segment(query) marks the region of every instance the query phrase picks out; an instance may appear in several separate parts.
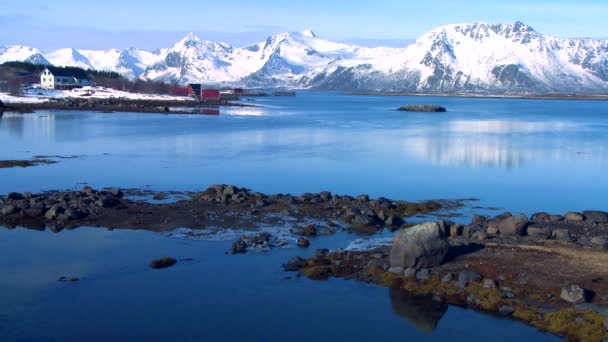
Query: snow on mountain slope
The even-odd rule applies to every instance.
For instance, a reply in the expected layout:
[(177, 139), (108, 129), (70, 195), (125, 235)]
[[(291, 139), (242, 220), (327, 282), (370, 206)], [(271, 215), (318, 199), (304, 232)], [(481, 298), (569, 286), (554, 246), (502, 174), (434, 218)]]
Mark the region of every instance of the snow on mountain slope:
[(608, 41), (588, 39), (566, 39), (542, 35), (529, 26), (519, 22), (507, 25), (480, 23), (442, 26), (426, 33), (409, 46), (401, 48), (369, 48), (326, 40), (318, 37), (310, 30), (273, 35), (265, 41), (242, 48), (235, 48), (225, 43), (217, 43), (203, 40), (191, 33), (170, 48), (154, 52), (136, 49), (98, 51), (65, 49), (49, 53), (46, 57), (36, 49), (23, 47), (0, 47), (0, 61), (34, 58), (60, 65), (74, 65), (96, 69), (116, 71), (130, 78), (141, 78), (182, 84), (207, 82), (258, 87), (284, 87), (341, 90), (397, 90), (423, 92), (524, 93), (568, 92), (577, 93), (597, 93), (608, 92)]
[(230, 70), (233, 49), (230, 45), (223, 43), (216, 43), (208, 41), (204, 41), (192, 33), (190, 33), (165, 52), (163, 58), (150, 66), (146, 69), (141, 78), (165, 81), (166, 82), (177, 82), (183, 84), (191, 82), (214, 82), (234, 79), (239, 75), (233, 75)]
[(0, 63), (12, 61), (25, 61), (34, 63), (39, 64), (49, 64), (44, 55), (41, 51), (35, 48), (23, 46), (14, 45), (12, 46), (0, 46)]
[[(316, 86), (322, 88), (343, 89), (383, 89), (428, 92), (538, 92), (608, 92), (606, 41), (550, 38), (540, 34), (531, 27), (520, 22), (509, 25), (480, 23), (472, 24), (449, 25), (437, 28), (419, 38), (415, 43), (400, 51), (390, 51), (386, 56), (373, 60), (367, 65), (362, 65), (338, 68), (334, 73), (325, 75)], [(393, 65), (387, 70), (389, 64)]]
[(48, 53), (46, 56), (50, 63), (56, 66), (74, 66), (86, 69), (94, 69), (90, 62), (88, 58), (83, 55), (82, 53), (75, 49), (69, 48), (61, 49)]

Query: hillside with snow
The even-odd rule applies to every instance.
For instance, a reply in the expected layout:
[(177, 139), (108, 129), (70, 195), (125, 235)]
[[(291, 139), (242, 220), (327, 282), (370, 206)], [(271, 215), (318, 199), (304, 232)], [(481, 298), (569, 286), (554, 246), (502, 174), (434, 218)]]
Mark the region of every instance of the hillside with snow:
[(114, 49), (99, 51), (68, 48), (46, 53), (34, 48), (19, 46), (0, 47), (0, 62), (15, 60), (115, 71), (131, 79), (140, 78), (179, 84), (208, 82), (251, 87), (285, 87), (307, 89), (342, 90), (385, 90), (433, 93), (459, 92), (480, 93), (608, 93), (608, 41), (582, 38), (560, 38), (544, 35), (519, 21), (510, 25), (479, 23), (441, 26), (423, 35), (412, 44), (404, 48), (364, 47), (321, 39), (311, 31), (283, 33), (269, 37), (266, 41), (237, 49), (225, 43), (206, 41), (191, 33), (171, 47), (153, 52), (134, 48), (123, 50)]

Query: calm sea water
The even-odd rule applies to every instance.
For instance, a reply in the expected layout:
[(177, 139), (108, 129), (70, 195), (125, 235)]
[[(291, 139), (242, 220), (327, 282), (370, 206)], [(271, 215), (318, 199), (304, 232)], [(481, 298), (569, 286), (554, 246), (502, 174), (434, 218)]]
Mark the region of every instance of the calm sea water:
[[(230, 183), (264, 192), (299, 193), (325, 190), (354, 195), (362, 193), (398, 199), (480, 198), (479, 204), (519, 212), (608, 209), (604, 196), (608, 189), (608, 102), (357, 96), (301, 92), (296, 98), (258, 98), (254, 103), (264, 108), (221, 108), (221, 116), (173, 115), (48, 111), (22, 115), (5, 114), (0, 121), (0, 159), (25, 159), (38, 155), (62, 156), (77, 155), (75, 159), (59, 159), (59, 163), (24, 169), (0, 169), (0, 192), (79, 188), (85, 183), (95, 186), (149, 187), (155, 190), (200, 190), (214, 183)], [(267, 254), (225, 255), (231, 241), (195, 241), (175, 239), (154, 233), (84, 228), (60, 233), (0, 229), (0, 340), (53, 341), (76, 340), (298, 340), (361, 339), (460, 340), (472, 341), (525, 339), (543, 341), (556, 339), (516, 322), (403, 296), (375, 286), (340, 280), (316, 282), (305, 279), (287, 279), (280, 265), (292, 256), (310, 253), (295, 249), (275, 250)], [(400, 113), (393, 109), (408, 103), (432, 103), (448, 107), (449, 113)], [(147, 261), (163, 255), (194, 259), (163, 271), (148, 270)], [(342, 234), (313, 242), (315, 247), (342, 248), (357, 237)], [(59, 276), (83, 277), (78, 283), (57, 283)]]

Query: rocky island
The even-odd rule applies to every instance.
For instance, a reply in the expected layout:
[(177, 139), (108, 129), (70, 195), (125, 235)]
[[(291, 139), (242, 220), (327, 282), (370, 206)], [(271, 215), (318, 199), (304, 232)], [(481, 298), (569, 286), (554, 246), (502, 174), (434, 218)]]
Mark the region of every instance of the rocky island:
[(403, 106), (398, 109), (399, 111), (420, 112), (447, 112), (446, 108), (436, 105), (423, 104), (421, 105), (409, 105)]

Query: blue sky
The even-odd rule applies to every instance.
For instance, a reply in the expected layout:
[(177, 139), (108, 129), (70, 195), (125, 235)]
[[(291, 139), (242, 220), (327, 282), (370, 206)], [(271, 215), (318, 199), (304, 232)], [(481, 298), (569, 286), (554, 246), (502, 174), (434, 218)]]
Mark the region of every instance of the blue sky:
[(590, 0), (568, 1), (560, 0), (464, 1), (442, 0), (408, 1), (379, 0), (371, 1), (312, 0), (291, 2), (263, 0), (249, 1), (238, 0), (222, 1), (133, 1), (123, 0), (85, 1), (56, 0), (49, 2), (33, 0), (0, 2), (0, 45), (15, 44), (34, 46), (46, 50), (62, 47), (92, 48), (99, 49), (113, 47), (122, 48), (133, 46), (151, 49), (169, 46), (186, 33), (192, 31), (209, 40), (221, 40), (239, 46), (264, 40), (268, 35), (288, 31), (296, 31), (311, 28), (320, 36), (328, 39), (358, 42), (367, 45), (383, 45), (400, 46), (434, 28), (446, 24), (482, 21), (509, 23), (519, 20), (529, 24), (542, 33), (566, 37), (581, 36), (602, 38), (608, 36), (608, 0)]

